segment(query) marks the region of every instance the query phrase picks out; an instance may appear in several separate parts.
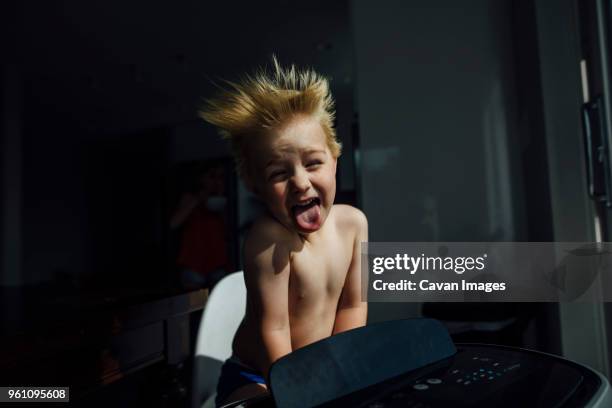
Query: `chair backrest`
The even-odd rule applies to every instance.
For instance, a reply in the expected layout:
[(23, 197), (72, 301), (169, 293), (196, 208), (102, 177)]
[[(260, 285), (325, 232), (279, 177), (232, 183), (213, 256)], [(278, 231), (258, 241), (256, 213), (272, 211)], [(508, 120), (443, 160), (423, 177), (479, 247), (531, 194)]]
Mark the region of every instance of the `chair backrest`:
[(231, 356), (233, 338), (245, 314), (246, 308), (246, 289), (242, 270), (227, 276), (217, 283), (209, 297), (202, 315), (195, 348), (195, 358), (193, 374), (193, 407), (200, 407), (203, 401), (211, 396), (215, 391), (218, 378), (220, 374), (220, 368), (224, 361)]

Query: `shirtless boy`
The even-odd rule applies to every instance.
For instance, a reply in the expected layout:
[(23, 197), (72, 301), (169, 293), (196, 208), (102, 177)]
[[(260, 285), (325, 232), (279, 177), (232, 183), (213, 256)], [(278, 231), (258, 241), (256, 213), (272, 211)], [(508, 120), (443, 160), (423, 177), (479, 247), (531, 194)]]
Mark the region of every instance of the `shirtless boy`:
[(367, 240), (367, 220), (362, 212), (350, 206), (333, 204), (336, 190), (335, 176), (340, 147), (333, 128), (333, 104), (327, 80), (314, 72), (281, 68), (275, 58), (272, 75), (263, 71), (238, 83), (229, 83), (231, 89), (223, 91), (217, 99), (210, 100), (200, 116), (219, 128), (224, 136), (231, 141), (239, 173), (245, 183), (266, 205), (268, 212), (255, 222), (246, 239), (244, 249), (244, 274), (247, 291), (247, 311), (233, 342), (233, 356), (224, 363), (217, 391), (217, 405), (224, 404), (266, 393), (265, 379), (273, 362), (292, 351), (337, 333), (365, 325), (368, 305), (361, 301), (360, 243)]

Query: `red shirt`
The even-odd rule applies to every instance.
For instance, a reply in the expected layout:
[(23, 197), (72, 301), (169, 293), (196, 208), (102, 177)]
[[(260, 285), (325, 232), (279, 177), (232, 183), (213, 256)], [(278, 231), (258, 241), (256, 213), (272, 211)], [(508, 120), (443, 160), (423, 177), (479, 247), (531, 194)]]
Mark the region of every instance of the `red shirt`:
[(227, 246), (225, 236), (225, 223), (221, 213), (212, 212), (200, 205), (191, 213), (183, 228), (180, 251), (177, 262), (180, 266), (190, 269), (199, 273), (204, 274), (220, 268), (228, 270)]

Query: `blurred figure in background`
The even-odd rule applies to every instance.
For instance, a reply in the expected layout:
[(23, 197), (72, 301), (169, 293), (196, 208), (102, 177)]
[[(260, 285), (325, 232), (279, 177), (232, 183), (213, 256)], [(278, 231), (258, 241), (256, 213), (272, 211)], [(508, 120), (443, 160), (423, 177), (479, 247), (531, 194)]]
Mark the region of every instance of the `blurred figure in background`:
[(191, 190), (182, 194), (179, 203), (170, 220), (170, 227), (174, 230), (181, 228), (180, 235), (180, 244), (177, 261), (179, 268), (181, 285), (186, 289), (211, 288), (226, 274), (232, 271), (232, 267), (228, 253), (226, 222), (227, 197), (226, 192), (226, 173), (223, 163), (219, 161), (212, 161), (203, 164), (198, 170)]

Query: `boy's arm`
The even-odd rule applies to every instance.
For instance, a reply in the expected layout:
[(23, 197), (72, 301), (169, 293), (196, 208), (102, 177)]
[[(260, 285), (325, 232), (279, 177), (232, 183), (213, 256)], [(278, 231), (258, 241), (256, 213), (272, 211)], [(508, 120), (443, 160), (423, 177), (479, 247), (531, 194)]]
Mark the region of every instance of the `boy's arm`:
[(367, 220), (364, 214), (360, 210), (355, 210), (354, 216), (357, 231), (353, 245), (353, 253), (351, 262), (342, 292), (337, 311), (333, 332), (335, 334), (365, 325), (367, 317), (367, 302), (362, 302), (361, 297), (361, 243), (368, 241), (368, 229)]
[(256, 356), (258, 368), (267, 380), (270, 367), (276, 360), (292, 351), (288, 309), (289, 261), (289, 253), (288, 246), (278, 242), (273, 230), (271, 231), (264, 226), (257, 226), (248, 238), (245, 244), (245, 280), (249, 297), (249, 307), (253, 308), (249, 312), (253, 317), (260, 339), (252, 339), (257, 342), (261, 341), (261, 355)]

